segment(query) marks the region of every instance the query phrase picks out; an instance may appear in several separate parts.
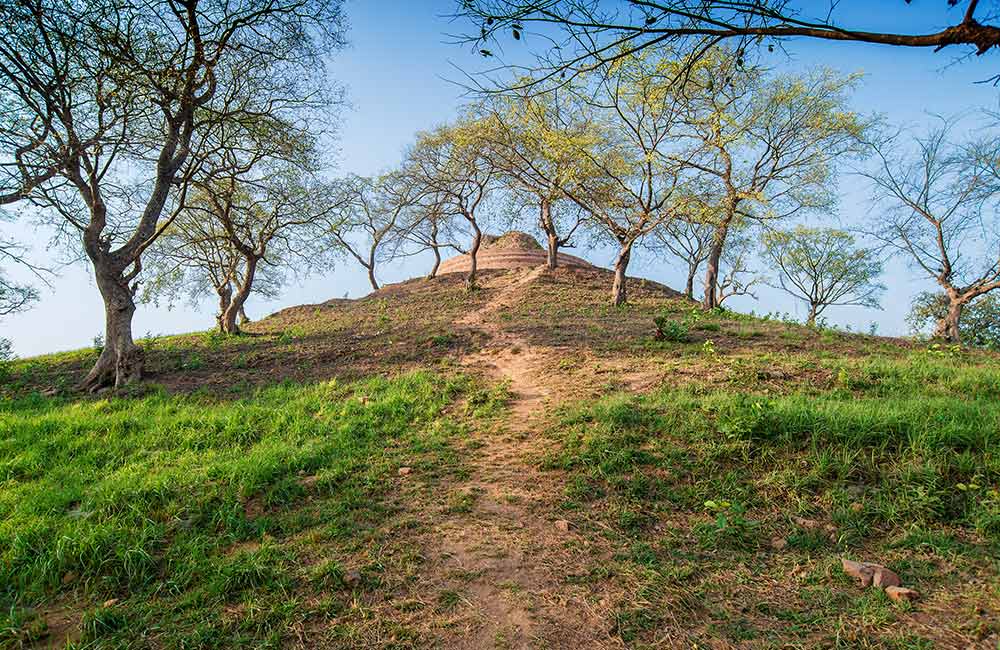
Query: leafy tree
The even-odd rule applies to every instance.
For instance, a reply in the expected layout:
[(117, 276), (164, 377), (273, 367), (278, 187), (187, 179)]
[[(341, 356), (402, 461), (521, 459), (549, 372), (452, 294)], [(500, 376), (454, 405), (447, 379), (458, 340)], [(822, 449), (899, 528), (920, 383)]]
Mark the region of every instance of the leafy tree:
[(207, 134), (270, 114), (292, 115), (297, 107), (314, 106), (322, 100), (327, 83), (317, 71), (325, 55), (344, 44), (341, 0), (97, 0), (82, 3), (70, 0), (9, 0), (0, 6), (0, 201), (27, 204), (56, 226), (60, 238), (82, 251), (91, 264), (106, 308), (105, 347), (80, 388), (119, 386), (141, 378), (144, 355), (131, 334), (144, 253), (183, 210), (191, 183), (202, 163)]
[(443, 126), (431, 131), (418, 134), (417, 141), (407, 154), (404, 171), (411, 181), (439, 199), (442, 212), (436, 218), (447, 215), (462, 219), (471, 232), (471, 243), (468, 249), (471, 264), (466, 283), (470, 290), (477, 287), (477, 258), (483, 236), (482, 227), (484, 216), (481, 210), (488, 198), (500, 189), (498, 171), (492, 160), (485, 153), (484, 131), (487, 127), (479, 120), (468, 118), (449, 126)]
[(409, 250), (409, 254), (418, 254), (429, 250), (433, 256), (434, 261), (427, 278), (432, 279), (436, 277), (442, 260), (442, 253), (450, 249), (462, 255), (466, 252), (458, 243), (463, 234), (449, 208), (450, 204), (440, 192), (424, 192), (419, 194), (412, 209), (406, 212), (399, 234), (403, 248)]
[(990, 149), (994, 134), (986, 129), (979, 130), (973, 143), (961, 144), (950, 140), (950, 125), (945, 124), (914, 140), (912, 146), (902, 142), (902, 134), (898, 133), (871, 144), (877, 168), (863, 172), (872, 182), (875, 200), (881, 209), (870, 229), (870, 234), (904, 257), (927, 278), (936, 282), (948, 299), (948, 308), (938, 321), (933, 333), (935, 337), (958, 343), (962, 340), (961, 318), (970, 302), (1000, 287), (1000, 188), (989, 168), (996, 162), (980, 158), (981, 151)]
[(525, 92), (489, 96), (477, 106), (477, 112), (484, 116), (484, 140), (488, 148), (488, 153), (506, 185), (521, 202), (534, 205), (538, 215), (537, 224), (547, 240), (547, 268), (556, 269), (558, 262), (558, 249), (569, 244), (574, 234), (582, 224), (582, 211), (575, 209), (565, 192), (592, 181), (600, 172), (583, 153), (598, 135), (592, 120), (592, 111), (579, 111), (570, 90), (541, 95)]
[(877, 307), (879, 295), (886, 288), (876, 280), (882, 271), (881, 254), (876, 250), (857, 247), (853, 236), (843, 230), (798, 226), (791, 230), (772, 230), (765, 233), (763, 239), (764, 256), (774, 267), (778, 274), (776, 286), (789, 294), (806, 302), (809, 308), (807, 323), (812, 326), (827, 307), (837, 305), (849, 305)]
[[(471, 24), (470, 32), (458, 40), (472, 45), (485, 57), (492, 57), (505, 42), (530, 40), (525, 37), (537, 28), (539, 38), (535, 42), (550, 43), (547, 49), (536, 52), (540, 75), (502, 86), (525, 87), (546, 83), (557, 84), (574, 75), (587, 72), (640, 52), (664, 48), (689, 49), (698, 57), (724, 41), (741, 53), (765, 46), (770, 52), (790, 38), (806, 38), (824, 41), (870, 43), (900, 47), (941, 49), (959, 45), (979, 56), (1000, 43), (1000, 26), (979, 21), (996, 19), (996, 13), (980, 6), (979, 0), (937, 0), (949, 7), (964, 5), (964, 10), (956, 10), (954, 23), (942, 29), (931, 24), (924, 33), (881, 31), (874, 25), (887, 11), (905, 13), (904, 7), (869, 12), (872, 25), (846, 24), (839, 20), (837, 1), (818, 8), (803, 0), (642, 0), (613, 0), (598, 2), (587, 0), (551, 0), (543, 3), (529, 0), (458, 0), (456, 16)], [(685, 66), (672, 79), (680, 79), (687, 70)]]
[(754, 287), (763, 282), (763, 277), (753, 269), (752, 262), (756, 242), (754, 230), (747, 228), (742, 228), (729, 234), (729, 242), (720, 259), (720, 274), (716, 290), (716, 306), (722, 306), (727, 299), (739, 296), (749, 296), (755, 299)]
[(828, 209), (837, 199), (831, 183), (836, 163), (844, 156), (858, 152), (867, 124), (847, 108), (847, 96), (858, 78), (841, 76), (826, 69), (803, 75), (771, 75), (759, 68), (744, 66), (731, 53), (716, 51), (705, 54), (692, 69), (682, 88), (675, 90), (683, 99), (684, 125), (673, 134), (675, 141), (683, 143), (683, 151), (671, 154), (673, 162), (699, 175), (698, 199), (703, 205), (701, 211), (715, 227), (706, 263), (703, 305), (706, 310), (717, 306), (720, 263), (731, 228), (782, 220), (804, 212)]
[[(983, 295), (969, 302), (964, 309), (959, 326), (961, 340), (968, 345), (993, 349), (1000, 349), (1000, 297), (993, 293)], [(913, 299), (907, 321), (913, 333), (918, 334), (926, 331), (929, 325), (932, 328), (948, 314), (950, 300), (947, 294), (940, 292), (922, 292)]]
[(661, 83), (677, 63), (673, 59), (646, 54), (616, 61), (614, 65), (588, 78), (588, 85), (577, 94), (579, 113), (592, 112), (596, 134), (577, 144), (578, 154), (597, 170), (588, 181), (563, 188), (566, 195), (589, 214), (588, 223), (601, 237), (612, 240), (618, 248), (614, 263), (614, 278), (611, 293), (611, 304), (620, 305), (627, 301), (627, 270), (636, 244), (667, 221), (684, 212), (682, 208), (686, 201), (681, 168), (669, 158), (666, 150), (671, 144), (681, 118), (681, 98), (668, 92)]

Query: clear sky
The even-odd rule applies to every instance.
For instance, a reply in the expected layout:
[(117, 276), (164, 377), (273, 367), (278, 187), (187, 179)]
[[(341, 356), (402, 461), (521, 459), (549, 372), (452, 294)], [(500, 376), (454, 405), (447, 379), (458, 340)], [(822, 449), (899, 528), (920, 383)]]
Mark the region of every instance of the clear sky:
[[(329, 73), (346, 86), (351, 107), (344, 113), (337, 173), (369, 174), (395, 165), (415, 132), (451, 119), (462, 100), (461, 70), (475, 71), (484, 65), (481, 58), (450, 42), (446, 34), (461, 29), (446, 18), (455, 6), (451, 0), (348, 0), (351, 46), (332, 60)], [(1000, 73), (1000, 56), (994, 53), (956, 64), (955, 53), (799, 40), (787, 43), (789, 56), (775, 52), (772, 64), (787, 70), (804, 70), (821, 65), (866, 74), (854, 100), (857, 111), (882, 113), (890, 123), (918, 127), (930, 121), (929, 113), (949, 116), (981, 108), (996, 108), (999, 91), (991, 85), (973, 83)], [(13, 339), (15, 352), (23, 356), (87, 346), (103, 329), (103, 311), (98, 291), (85, 264), (60, 267), (50, 289), (40, 285), (41, 301), (31, 310), (0, 321), (0, 336)], [(948, 10), (946, 0), (916, 0), (909, 6), (901, 0), (843, 0), (838, 11), (844, 25), (871, 29), (927, 31), (958, 21), (963, 7)], [(881, 311), (858, 308), (832, 308), (827, 312), (833, 323), (865, 329), (875, 320), (882, 334), (905, 333), (904, 318), (911, 294), (931, 287), (901, 263), (892, 261), (883, 279), (888, 288)], [(284, 306), (321, 302), (333, 297), (365, 295), (369, 287), (361, 270), (345, 260), (333, 268), (288, 287), (277, 302), (250, 301), (247, 310), (251, 317), (260, 317)], [(141, 304), (134, 323), (136, 336), (203, 330), (213, 325), (213, 301), (208, 299), (196, 309), (182, 303), (171, 310)], [(866, 184), (847, 174), (839, 180), (843, 198), (836, 220), (848, 226), (868, 216)], [(734, 309), (787, 312), (802, 317), (805, 310), (791, 298), (765, 287), (755, 300), (733, 301)], [(633, 263), (632, 274), (649, 277), (677, 287), (683, 286), (679, 266), (674, 260), (640, 258)], [(47, 264), (54, 254), (46, 249), (50, 234), (27, 222), (5, 225), (3, 230), (32, 245), (32, 259)], [(427, 259), (411, 258), (380, 270), (383, 282), (399, 281), (428, 271)], [(582, 253), (596, 264), (608, 265), (613, 257), (609, 249)], [(506, 44), (508, 53), (517, 56), (513, 42)], [(25, 277), (18, 270), (8, 270), (13, 277)], [(816, 2), (817, 13), (829, 3)]]

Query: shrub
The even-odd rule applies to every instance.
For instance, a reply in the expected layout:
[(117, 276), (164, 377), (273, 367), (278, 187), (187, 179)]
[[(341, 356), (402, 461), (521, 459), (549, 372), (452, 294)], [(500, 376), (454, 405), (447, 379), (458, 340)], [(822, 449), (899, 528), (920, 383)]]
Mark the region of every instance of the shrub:
[(688, 324), (684, 322), (671, 319), (665, 314), (661, 314), (653, 318), (656, 329), (655, 339), (660, 340), (674, 342), (683, 342), (688, 340), (689, 328)]

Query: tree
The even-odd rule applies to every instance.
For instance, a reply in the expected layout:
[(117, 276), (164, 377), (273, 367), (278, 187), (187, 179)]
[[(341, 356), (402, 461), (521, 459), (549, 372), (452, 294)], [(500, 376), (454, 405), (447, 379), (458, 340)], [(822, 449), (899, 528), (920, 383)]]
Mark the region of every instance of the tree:
[[(1000, 297), (991, 293), (972, 300), (966, 305), (959, 325), (961, 340), (968, 345), (992, 349), (1000, 349)], [(914, 334), (924, 332), (928, 326), (933, 327), (948, 314), (950, 300), (946, 293), (939, 292), (922, 292), (915, 297), (911, 304), (911, 310), (906, 319)]]
[[(368, 178), (352, 175), (340, 182), (338, 189), (340, 208), (333, 213), (329, 233), (339, 247), (354, 259), (366, 270), (372, 290), (379, 290), (379, 285), (376, 276), (376, 266), (392, 259), (399, 252), (399, 247), (403, 240), (400, 233), (409, 211), (415, 209), (420, 199), (421, 187), (407, 181), (403, 174), (384, 174), (376, 178)], [(436, 232), (431, 236), (436, 239)]]
[(3, 203), (28, 203), (56, 226), (64, 241), (80, 246), (91, 265), (106, 308), (105, 347), (80, 388), (116, 387), (142, 378), (143, 354), (132, 338), (132, 320), (144, 253), (181, 212), (193, 177), (202, 163), (203, 144), (208, 132), (263, 115), (283, 114), (321, 101), (324, 83), (316, 71), (326, 53), (342, 45), (343, 23), (340, 0), (99, 0), (83, 3), (66, 0), (14, 0), (0, 4), (0, 162), (3, 169)]
[(456, 226), (454, 215), (448, 211), (449, 203), (439, 192), (425, 192), (417, 198), (414, 207), (405, 214), (406, 218), (400, 230), (400, 236), (404, 249), (408, 243), (412, 247), (410, 254), (417, 254), (427, 251), (432, 253), (434, 261), (426, 279), (436, 278), (442, 259), (442, 251), (450, 249), (462, 255), (466, 252), (457, 242), (462, 234)]
[(432, 131), (418, 134), (417, 141), (407, 154), (404, 172), (427, 192), (441, 198), (444, 215), (456, 215), (462, 219), (472, 232), (472, 240), (468, 249), (470, 268), (466, 282), (468, 290), (477, 288), (477, 256), (482, 240), (482, 216), (480, 209), (493, 192), (498, 189), (498, 172), (489, 157), (484, 154), (483, 123), (473, 119), (463, 119), (452, 125), (440, 127)]
[(869, 231), (871, 235), (902, 255), (927, 278), (936, 282), (948, 300), (948, 308), (938, 321), (932, 335), (956, 343), (962, 342), (961, 318), (964, 310), (970, 302), (1000, 287), (1000, 217), (998, 212), (1000, 192), (988, 168), (978, 154), (994, 136), (987, 130), (979, 131), (976, 143), (961, 145), (950, 141), (950, 128), (945, 124), (914, 140), (914, 147), (908, 147), (901, 142), (902, 133), (897, 133), (871, 143), (876, 163), (875, 169), (862, 172), (871, 180), (876, 205), (881, 209)]
[[(551, 0), (543, 3), (527, 0), (459, 0), (456, 16), (471, 24), (470, 32), (457, 40), (471, 45), (485, 57), (491, 57), (510, 38), (521, 42), (537, 28), (539, 40), (552, 45), (545, 51), (537, 52), (541, 74), (529, 79), (519, 79), (515, 87), (532, 87), (548, 82), (559, 84), (576, 74), (585, 73), (636, 53), (668, 47), (690, 50), (696, 54), (690, 63), (719, 44), (727, 41), (733, 49), (742, 52), (765, 45), (770, 52), (792, 37), (845, 42), (860, 42), (904, 47), (941, 49), (952, 46), (966, 46), (978, 56), (1000, 44), (1000, 27), (976, 19), (996, 20), (996, 13), (981, 7), (978, 0), (937, 0), (949, 7), (964, 5), (964, 10), (956, 10), (955, 23), (942, 29), (933, 24), (923, 33), (884, 32), (860, 25), (846, 25), (837, 20), (837, 2), (832, 2), (816, 16), (809, 15), (816, 10), (805, 1), (777, 0), (612, 0), (604, 3), (587, 0)], [(873, 23), (889, 9), (870, 13)], [(678, 69), (677, 80), (688, 70)]]
[(730, 228), (781, 220), (806, 211), (828, 209), (836, 200), (832, 179), (838, 159), (861, 150), (861, 137), (868, 125), (847, 108), (847, 95), (858, 78), (840, 76), (826, 69), (805, 74), (773, 76), (759, 68), (747, 66), (730, 52), (716, 51), (705, 55), (692, 69), (684, 85), (676, 90), (684, 99), (683, 126), (673, 135), (685, 148), (673, 156), (674, 162), (699, 174), (701, 213), (710, 217), (715, 228), (706, 263), (703, 304), (705, 310), (717, 306), (720, 263)]
[(577, 145), (579, 154), (596, 170), (587, 181), (564, 188), (566, 195), (589, 214), (589, 224), (601, 235), (617, 243), (611, 299), (612, 304), (621, 305), (627, 301), (627, 269), (636, 243), (670, 219), (683, 212), (684, 193), (680, 167), (672, 163), (665, 149), (670, 145), (680, 116), (679, 96), (666, 92), (661, 82), (675, 63), (670, 59), (647, 56), (618, 60), (613, 66), (587, 79), (590, 85), (578, 94), (578, 112), (593, 112), (596, 135)]
[(589, 182), (599, 172), (581, 152), (589, 147), (596, 134), (589, 117), (592, 113), (575, 110), (569, 90), (538, 96), (528, 93), (489, 96), (476, 109), (485, 119), (484, 140), (488, 147), (488, 154), (516, 200), (528, 205), (533, 203), (538, 215), (537, 224), (547, 241), (547, 265), (550, 270), (558, 267), (558, 248), (568, 245), (583, 221), (581, 211), (575, 210), (566, 195), (567, 190)]
[(876, 280), (882, 271), (882, 260), (878, 250), (857, 247), (853, 236), (843, 230), (798, 226), (791, 230), (770, 230), (763, 235), (763, 248), (765, 257), (778, 272), (778, 287), (787, 293), (806, 302), (809, 308), (807, 324), (812, 326), (827, 307), (837, 305), (849, 305), (877, 307), (879, 295), (886, 288)]
[[(33, 287), (19, 283), (11, 279), (0, 270), (0, 317), (5, 316), (25, 310), (33, 303), (38, 300), (38, 293)], [(24, 247), (20, 246), (16, 241), (0, 238), (0, 258), (5, 266), (10, 265), (26, 268), (39, 277), (44, 270), (31, 264), (26, 260)]]
[(680, 215), (676, 218), (669, 220), (651, 232), (651, 237), (646, 246), (655, 252), (665, 251), (682, 261), (686, 267), (685, 296), (690, 299), (694, 299), (694, 281), (702, 264), (707, 260), (714, 231), (714, 226), (687, 215)]
[(731, 232), (729, 236), (729, 242), (722, 254), (720, 261), (720, 274), (716, 290), (716, 306), (721, 307), (727, 299), (739, 296), (749, 296), (756, 299), (756, 295), (752, 289), (763, 281), (763, 277), (754, 271), (751, 266), (754, 249), (753, 231), (748, 228), (741, 228), (735, 232)]

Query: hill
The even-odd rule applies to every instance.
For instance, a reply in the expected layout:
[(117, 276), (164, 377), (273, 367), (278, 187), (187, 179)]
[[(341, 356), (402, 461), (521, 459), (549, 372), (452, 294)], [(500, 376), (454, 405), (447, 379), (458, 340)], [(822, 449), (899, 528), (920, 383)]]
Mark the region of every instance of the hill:
[[(0, 644), (9, 647), (250, 647), (387, 648), (996, 647), (1000, 625), (1000, 492), (1000, 368), (997, 355), (821, 329), (725, 311), (705, 313), (669, 288), (636, 278), (625, 308), (607, 305), (610, 272), (584, 265), (555, 270), (517, 266), (485, 270), (480, 290), (468, 294), (458, 273), (392, 285), (361, 299), (289, 308), (253, 324), (244, 338), (205, 333), (146, 340), (150, 383), (133, 394), (81, 397), (68, 390), (94, 359), (94, 349), (23, 360), (6, 369), (0, 440)], [(876, 587), (863, 588), (840, 568), (842, 558), (886, 564), (920, 597), (897, 603)]]

